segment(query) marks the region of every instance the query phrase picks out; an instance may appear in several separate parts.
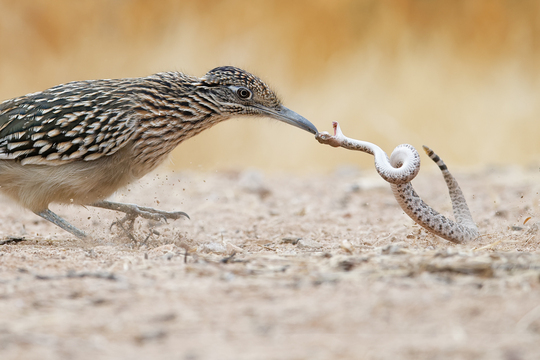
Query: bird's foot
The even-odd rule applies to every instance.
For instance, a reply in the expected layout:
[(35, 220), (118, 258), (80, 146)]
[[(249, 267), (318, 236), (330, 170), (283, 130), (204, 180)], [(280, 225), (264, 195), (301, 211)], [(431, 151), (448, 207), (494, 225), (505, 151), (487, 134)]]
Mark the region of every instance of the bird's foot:
[[(128, 214), (127, 214), (121, 219), (119, 219), (113, 222), (110, 227), (110, 231), (115, 226), (119, 227), (120, 228), (125, 232), (131, 235), (132, 230), (133, 231), (135, 220), (137, 217), (136, 215)], [(127, 223), (127, 224), (126, 228), (124, 225)]]
[(127, 221), (132, 221), (138, 217), (157, 221), (164, 220), (166, 223), (168, 219), (175, 220), (183, 217), (190, 218), (185, 212), (177, 211), (170, 212), (168, 211), (164, 211), (148, 207), (140, 206), (135, 204), (119, 203), (104, 200), (91, 204), (91, 206), (104, 208), (106, 209), (113, 210), (125, 213), (127, 215), (120, 221), (123, 223)]
[[(156, 221), (164, 220), (167, 224), (167, 219), (175, 220), (181, 217), (190, 217), (184, 212), (179, 211), (173, 212), (163, 211), (148, 207), (141, 206), (134, 204), (120, 203), (103, 200), (92, 204), (90, 206), (103, 208), (122, 212), (126, 214), (123, 218), (116, 221), (111, 224), (111, 230), (113, 226), (115, 226), (122, 230), (131, 241), (138, 243), (132, 233), (133, 231), (135, 220), (138, 217)], [(152, 229), (150, 233), (142, 243), (143, 245), (147, 241), (152, 234), (160, 235), (159, 233)], [(123, 226), (126, 224), (127, 222), (127, 226)]]
[[(128, 238), (134, 243), (141, 245), (145, 245), (149, 239), (153, 235), (160, 235), (160, 233), (154, 229), (151, 229), (149, 233), (146, 237), (144, 241), (140, 242), (137, 241), (133, 234), (134, 222), (137, 216), (127, 213), (125, 217), (116, 221), (111, 224), (110, 229), (112, 230), (113, 227), (116, 226), (123, 231)], [(123, 226), (127, 221), (129, 224), (127, 228)]]

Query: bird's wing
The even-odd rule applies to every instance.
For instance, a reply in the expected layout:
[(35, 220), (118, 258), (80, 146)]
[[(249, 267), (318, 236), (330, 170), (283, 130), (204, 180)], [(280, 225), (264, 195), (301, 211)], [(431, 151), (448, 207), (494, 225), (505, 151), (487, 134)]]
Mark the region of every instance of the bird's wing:
[(18, 159), (23, 164), (36, 164), (59, 165), (76, 160), (89, 161), (114, 154), (129, 141), (135, 130), (138, 120), (137, 115), (133, 111), (133, 104), (131, 98), (121, 91), (110, 91), (110, 84), (101, 84), (97, 82), (75, 82), (57, 86), (45, 91), (6, 101), (0, 105), (0, 159)]

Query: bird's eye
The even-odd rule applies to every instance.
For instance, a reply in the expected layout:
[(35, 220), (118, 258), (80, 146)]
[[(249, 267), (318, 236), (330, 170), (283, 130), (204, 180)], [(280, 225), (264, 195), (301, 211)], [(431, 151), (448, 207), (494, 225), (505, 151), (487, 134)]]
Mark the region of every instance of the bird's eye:
[(250, 90), (246, 88), (242, 87), (239, 87), (236, 92), (238, 96), (242, 99), (247, 99), (251, 98), (252, 94)]

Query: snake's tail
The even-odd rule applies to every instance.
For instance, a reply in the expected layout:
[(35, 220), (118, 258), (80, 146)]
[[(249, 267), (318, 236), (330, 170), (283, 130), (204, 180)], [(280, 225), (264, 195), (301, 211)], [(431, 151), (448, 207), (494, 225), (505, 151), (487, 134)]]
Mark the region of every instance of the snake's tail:
[(424, 145), (423, 144), (423, 148), (426, 153), (439, 167), (441, 171), (448, 171), (446, 164), (443, 161), (437, 154), (435, 154), (433, 150), (428, 147)]
[(433, 150), (426, 146), (423, 147), (426, 153), (438, 166), (440, 169), (447, 185), (452, 204), (454, 215), (457, 223), (469, 229), (472, 234), (478, 234), (478, 230), (469, 209), (462, 191), (458, 184), (457, 180), (453, 177), (443, 161)]

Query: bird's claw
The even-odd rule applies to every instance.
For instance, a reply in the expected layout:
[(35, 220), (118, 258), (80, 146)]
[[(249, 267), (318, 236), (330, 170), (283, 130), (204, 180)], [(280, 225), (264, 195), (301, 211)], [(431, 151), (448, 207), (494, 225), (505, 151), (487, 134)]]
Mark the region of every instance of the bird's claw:
[(159, 221), (164, 220), (166, 224), (168, 219), (176, 220), (183, 216), (189, 219), (189, 215), (184, 212), (178, 211), (174, 212), (170, 212), (149, 208), (136, 207), (138, 208), (133, 210), (133, 215), (137, 216), (151, 220)]
[(123, 225), (127, 222), (130, 222), (129, 229), (132, 230), (133, 230), (134, 222), (137, 216), (132, 214), (127, 214), (121, 219), (119, 219), (113, 222), (110, 227), (110, 230), (112, 230), (113, 226), (116, 226), (126, 231), (126, 230)]

